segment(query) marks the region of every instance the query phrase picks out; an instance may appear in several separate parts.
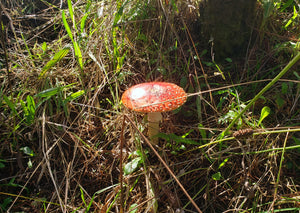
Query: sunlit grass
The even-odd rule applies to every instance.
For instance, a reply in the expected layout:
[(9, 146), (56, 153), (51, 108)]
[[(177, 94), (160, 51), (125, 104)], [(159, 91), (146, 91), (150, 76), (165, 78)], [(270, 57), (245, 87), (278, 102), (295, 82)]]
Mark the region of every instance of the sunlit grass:
[[(190, 3), (171, 1), (151, 1), (147, 2), (136, 0), (120, 1), (65, 1), (63, 5), (42, 4), (33, 1), (24, 8), (21, 1), (16, 0), (4, 4), (5, 8), (17, 8), (12, 15), (8, 9), (3, 17), (10, 16), (11, 22), (2, 22), (2, 34), (6, 30), (6, 38), (0, 37), (9, 63), (6, 68), (5, 59), (0, 59), (0, 175), (0, 211), (23, 211), (34, 208), (46, 212), (52, 211), (71, 212), (82, 211), (89, 212), (144, 212), (150, 209), (154, 212), (195, 211), (195, 207), (179, 186), (179, 182), (203, 212), (221, 212), (229, 210), (242, 212), (299, 211), (299, 162), (300, 157), (299, 126), (299, 67), (296, 63), (299, 59), (299, 17), (295, 1), (259, 1), (257, 14), (262, 13), (262, 22), (254, 31), (259, 30), (257, 40), (250, 45), (246, 61), (226, 58), (224, 63), (214, 61), (207, 46), (208, 41), (199, 40), (199, 31), (194, 27), (197, 22), (198, 11), (196, 2)], [(163, 114), (159, 147), (155, 147), (161, 157), (159, 160), (146, 143), (147, 126), (142, 115), (123, 108), (120, 98), (124, 90), (135, 84), (149, 81), (166, 81), (178, 84), (188, 93), (188, 100), (179, 110)], [(235, 138), (234, 133), (248, 129), (250, 133)], [(120, 143), (123, 136), (125, 146), (121, 150)], [(37, 13), (35, 21), (28, 18)], [(130, 119), (124, 120), (124, 114)]]

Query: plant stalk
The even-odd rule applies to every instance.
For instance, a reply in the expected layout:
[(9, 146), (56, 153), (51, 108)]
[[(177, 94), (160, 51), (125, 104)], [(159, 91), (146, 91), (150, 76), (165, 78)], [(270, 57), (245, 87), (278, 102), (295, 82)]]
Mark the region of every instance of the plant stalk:
[(202, 212), (198, 206), (185, 189), (176, 176), (173, 172), (168, 166), (156, 150), (151, 143), (142, 133), (135, 124), (128, 116), (124, 115), (126, 118), (136, 130), (143, 138), (147, 144), (155, 154), (158, 158), (159, 160), (167, 170), (171, 176), (172, 176), (186, 196), (195, 208), (199, 213), (203, 213)]
[(240, 117), (252, 106), (259, 97), (263, 94), (274, 84), (293, 66), (300, 58), (300, 51), (298, 51), (297, 55), (290, 61), (278, 75), (261, 90), (248, 104), (233, 120), (228, 126), (221, 134), (220, 137), (223, 138), (233, 126)]

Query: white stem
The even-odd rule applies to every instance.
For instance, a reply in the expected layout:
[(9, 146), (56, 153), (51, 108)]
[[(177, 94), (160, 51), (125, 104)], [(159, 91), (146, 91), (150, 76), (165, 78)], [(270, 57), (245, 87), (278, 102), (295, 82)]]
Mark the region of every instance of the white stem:
[(149, 124), (148, 125), (148, 135), (150, 139), (150, 141), (153, 145), (157, 145), (158, 143), (158, 137), (154, 137), (153, 139), (153, 136), (157, 135), (159, 132), (159, 123), (162, 119), (162, 117), (161, 112), (151, 112), (153, 113), (148, 113), (148, 120)]

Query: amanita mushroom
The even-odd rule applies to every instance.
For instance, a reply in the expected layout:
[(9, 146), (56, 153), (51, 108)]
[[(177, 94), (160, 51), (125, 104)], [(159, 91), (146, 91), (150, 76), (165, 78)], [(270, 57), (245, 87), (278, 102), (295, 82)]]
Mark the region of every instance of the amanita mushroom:
[(144, 113), (148, 113), (148, 134), (150, 138), (153, 145), (158, 145), (158, 138), (152, 138), (159, 133), (159, 123), (162, 118), (161, 112), (170, 111), (176, 109), (185, 103), (187, 98), (187, 95), (184, 90), (180, 87), (172, 83), (162, 82), (151, 82), (149, 83), (143, 83), (133, 86), (124, 92), (122, 96), (122, 101), (125, 106), (130, 109), (135, 111)]

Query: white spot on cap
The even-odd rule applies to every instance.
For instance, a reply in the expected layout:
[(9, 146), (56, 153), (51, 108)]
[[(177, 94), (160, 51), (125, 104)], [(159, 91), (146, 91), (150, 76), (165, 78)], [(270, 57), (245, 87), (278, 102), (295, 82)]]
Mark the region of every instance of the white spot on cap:
[(146, 93), (145, 89), (141, 88), (137, 88), (135, 89), (131, 92), (130, 97), (132, 100), (136, 100), (141, 98), (145, 96), (146, 94)]

